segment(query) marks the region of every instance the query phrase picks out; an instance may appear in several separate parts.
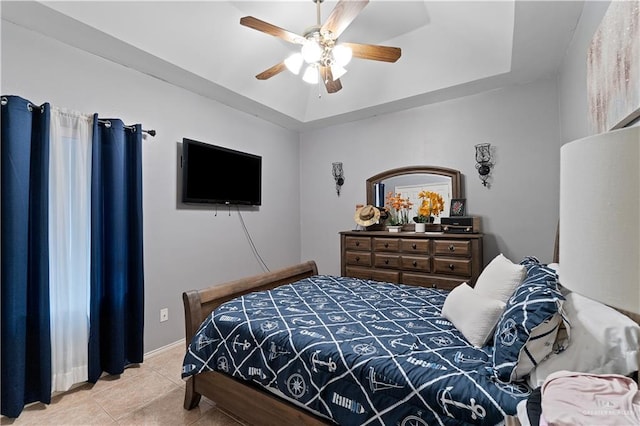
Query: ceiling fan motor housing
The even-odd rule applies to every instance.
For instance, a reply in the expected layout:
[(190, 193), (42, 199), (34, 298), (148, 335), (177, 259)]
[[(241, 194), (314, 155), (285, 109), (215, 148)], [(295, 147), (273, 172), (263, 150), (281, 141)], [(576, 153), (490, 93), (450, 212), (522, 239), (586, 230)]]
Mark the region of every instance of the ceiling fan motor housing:
[(301, 51), (292, 55), (283, 61), (256, 75), (258, 79), (265, 80), (278, 74), (287, 68), (297, 75), (303, 62), (310, 64), (302, 79), (309, 83), (317, 83), (317, 74), (321, 75), (328, 93), (335, 93), (343, 88), (339, 79), (346, 71), (344, 67), (352, 57), (385, 62), (396, 62), (401, 55), (401, 49), (396, 47), (351, 43), (337, 44), (338, 38), (369, 2), (369, 0), (339, 0), (324, 24), (321, 24), (320, 13), (320, 5), (324, 0), (311, 0), (316, 3), (317, 15), (317, 24), (307, 29), (302, 36), (291, 32), (251, 16), (247, 16), (240, 19), (240, 24), (276, 37), (297, 45), (302, 45)]
[(320, 66), (330, 67), (335, 63), (335, 59), (332, 53), (337, 40), (333, 38), (333, 34), (329, 31), (322, 32), (320, 26), (316, 25), (309, 28), (305, 31), (304, 36), (306, 43), (302, 49), (302, 53), (307, 63), (316, 63)]

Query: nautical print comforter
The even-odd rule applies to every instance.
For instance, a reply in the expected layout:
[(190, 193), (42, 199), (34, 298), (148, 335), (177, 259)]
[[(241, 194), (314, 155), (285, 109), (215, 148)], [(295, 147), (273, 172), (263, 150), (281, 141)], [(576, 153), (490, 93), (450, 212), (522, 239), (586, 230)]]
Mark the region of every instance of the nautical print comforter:
[(491, 361), (490, 348), (476, 349), (440, 314), (447, 292), (439, 290), (343, 277), (317, 275), (273, 290), (248, 294), (223, 304), (205, 320), (192, 340), (184, 359), (182, 377), (213, 370), (225, 372), (239, 379), (250, 381), (283, 398), (342, 425), (405, 425), (500, 424), (506, 414), (515, 414), (517, 403), (528, 396), (530, 389), (523, 385), (505, 385), (492, 381), (489, 369)]

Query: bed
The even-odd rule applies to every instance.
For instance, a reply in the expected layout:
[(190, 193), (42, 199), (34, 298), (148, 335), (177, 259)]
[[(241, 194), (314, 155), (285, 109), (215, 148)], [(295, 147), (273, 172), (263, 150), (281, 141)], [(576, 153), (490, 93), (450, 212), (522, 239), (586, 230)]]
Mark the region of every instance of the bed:
[[(491, 367), (497, 362), (491, 347), (472, 346), (454, 325), (443, 316), (442, 308), (450, 292), (440, 290), (343, 277), (319, 275), (315, 263), (311, 261), (283, 269), (183, 294), (187, 347), (183, 370), (186, 386), (184, 407), (189, 410), (198, 404), (202, 395), (214, 401), (219, 407), (252, 424), (396, 424), (401, 426), (436, 424), (501, 424), (513, 420), (518, 403), (526, 399), (532, 390), (525, 380), (496, 380), (496, 372)], [(516, 367), (508, 367), (507, 377), (517, 377)]]
[[(189, 410), (197, 406), (203, 395), (215, 402), (218, 407), (235, 415), (252, 424), (278, 425), (285, 424), (312, 425), (328, 424), (329, 422), (306, 412), (250, 384), (238, 381), (223, 373), (213, 371), (191, 376), (186, 380), (185, 391), (184, 408)], [(187, 346), (202, 323), (216, 307), (236, 297), (255, 291), (264, 291), (318, 274), (316, 263), (310, 261), (301, 264), (207, 288), (183, 293)]]

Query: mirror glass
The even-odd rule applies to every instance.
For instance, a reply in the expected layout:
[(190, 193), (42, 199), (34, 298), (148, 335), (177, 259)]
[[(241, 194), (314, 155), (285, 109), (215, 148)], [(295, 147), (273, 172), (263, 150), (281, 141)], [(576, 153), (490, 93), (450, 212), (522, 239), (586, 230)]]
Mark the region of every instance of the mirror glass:
[(389, 170), (376, 175), (367, 180), (367, 204), (383, 207), (388, 193), (400, 193), (403, 198), (408, 198), (414, 204), (409, 214), (410, 218), (416, 216), (419, 203), (418, 193), (422, 191), (431, 191), (440, 194), (444, 200), (444, 209), (439, 216), (435, 218), (435, 223), (440, 223), (440, 217), (449, 217), (451, 198), (463, 198), (460, 174), (458, 170), (443, 168), (423, 166), (414, 166)]

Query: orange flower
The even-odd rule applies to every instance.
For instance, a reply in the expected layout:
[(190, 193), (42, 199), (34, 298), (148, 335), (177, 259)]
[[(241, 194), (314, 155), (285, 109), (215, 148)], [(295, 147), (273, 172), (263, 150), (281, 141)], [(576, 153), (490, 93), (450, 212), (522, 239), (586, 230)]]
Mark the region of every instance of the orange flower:
[(418, 212), (419, 215), (428, 217), (433, 215), (438, 216), (444, 209), (444, 201), (441, 195), (437, 193), (429, 191), (421, 191), (418, 195), (422, 200), (422, 202)]
[(390, 214), (390, 223), (395, 225), (396, 224), (401, 224), (408, 223), (408, 212), (414, 204), (407, 198), (403, 198), (400, 193), (394, 193), (390, 191), (386, 197), (386, 207)]

